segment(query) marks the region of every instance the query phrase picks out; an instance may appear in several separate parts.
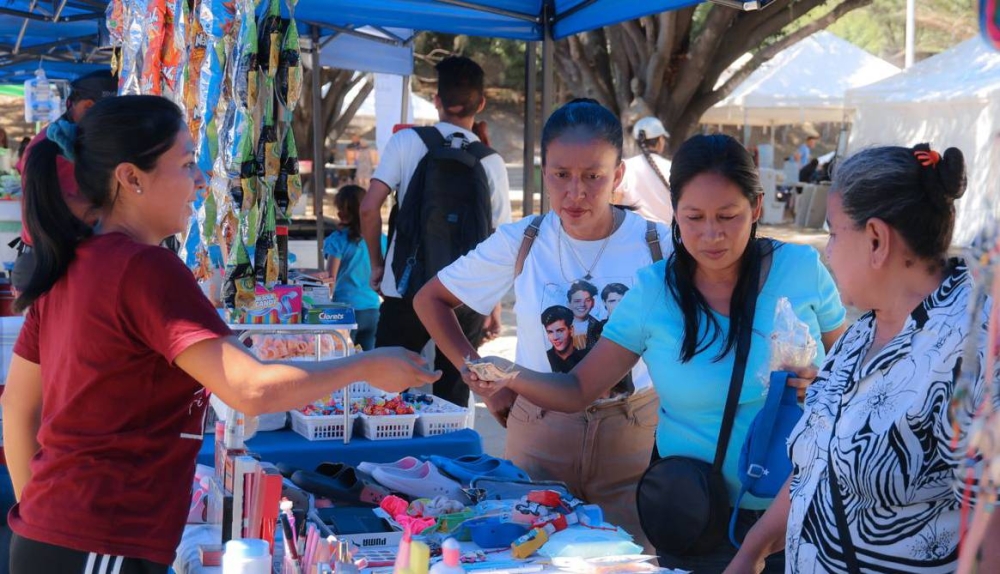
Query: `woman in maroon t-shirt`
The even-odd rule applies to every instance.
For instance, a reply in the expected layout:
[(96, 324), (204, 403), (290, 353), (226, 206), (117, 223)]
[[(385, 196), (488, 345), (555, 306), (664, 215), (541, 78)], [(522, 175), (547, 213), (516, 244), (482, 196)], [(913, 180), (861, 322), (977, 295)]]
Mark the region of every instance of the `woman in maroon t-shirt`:
[[(238, 342), (199, 289), (191, 273), (172, 252), (158, 246), (163, 239), (186, 229), (196, 195), (206, 184), (194, 160), (194, 146), (179, 108), (166, 99), (150, 96), (127, 96), (99, 101), (77, 126), (67, 125), (62, 138), (38, 143), (27, 160), (26, 222), (34, 242), (37, 267), (15, 306), (29, 309), (15, 349), (2, 399), (4, 446), (18, 503), (11, 511), (11, 573), (20, 574), (47, 572), (165, 572), (172, 561), (186, 518), (191, 477), (201, 441), (208, 390), (242, 412), (254, 414), (292, 409), (360, 379), (391, 392), (433, 381), (438, 375), (425, 370), (419, 356), (400, 349), (380, 349), (331, 363), (261, 363)], [(79, 191), (101, 223), (94, 230), (73, 215), (62, 196), (54, 164), (60, 155), (74, 161)]]

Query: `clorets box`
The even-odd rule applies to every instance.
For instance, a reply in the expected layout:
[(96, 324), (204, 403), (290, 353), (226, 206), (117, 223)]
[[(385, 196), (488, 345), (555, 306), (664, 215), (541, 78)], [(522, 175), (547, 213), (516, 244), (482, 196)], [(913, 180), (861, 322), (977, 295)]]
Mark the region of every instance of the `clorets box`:
[(305, 316), (305, 323), (310, 324), (335, 325), (353, 328), (356, 324), (356, 319), (354, 309), (346, 304), (330, 304), (316, 305), (306, 309)]

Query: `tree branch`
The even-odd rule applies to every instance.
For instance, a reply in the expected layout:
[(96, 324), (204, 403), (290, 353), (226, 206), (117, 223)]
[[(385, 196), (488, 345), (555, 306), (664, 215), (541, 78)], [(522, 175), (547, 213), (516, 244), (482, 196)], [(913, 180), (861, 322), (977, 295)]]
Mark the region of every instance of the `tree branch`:
[(594, 98), (610, 107), (616, 105), (608, 87), (604, 86), (597, 74), (592, 63), (586, 55), (586, 47), (581, 39), (586, 33), (567, 38), (570, 57), (577, 65), (577, 69), (581, 77), (586, 96)]
[(712, 93), (709, 100), (716, 100), (709, 104), (709, 107), (727, 96), (755, 70), (786, 48), (826, 28), (851, 11), (871, 4), (872, 0), (845, 0), (833, 9), (834, 10), (790, 34), (786, 35), (772, 44), (763, 48), (756, 53), (753, 58), (716, 90), (712, 90), (718, 77), (713, 78), (710, 85), (706, 85), (709, 79), (703, 84), (703, 91)]
[(739, 12), (719, 5), (712, 5), (703, 28), (694, 42), (691, 49), (681, 65), (675, 77), (674, 86), (669, 95), (669, 105), (656, 107), (661, 109), (665, 107), (667, 117), (675, 116), (684, 109), (700, 87), (706, 67), (714, 60), (715, 55)]
[(611, 74), (619, 80), (612, 82), (619, 109), (624, 111), (630, 105), (633, 97), (631, 83), (628, 79), (634, 77), (638, 72), (631, 62), (624, 44), (623, 33), (618, 26), (607, 27), (608, 49), (612, 67)]
[(672, 36), (677, 16), (675, 11), (661, 13), (658, 17), (659, 24), (654, 39), (654, 48), (644, 71), (644, 79), (645, 87), (644, 100), (655, 103), (658, 99), (664, 84), (665, 74), (672, 55), (671, 47), (674, 40)]
[[(341, 113), (334, 121), (335, 114), (327, 115), (328, 121), (326, 135), (334, 134), (338, 135), (344, 131), (359, 109), (365, 100), (373, 90), (374, 86), (374, 81), (369, 73), (361, 75), (367, 78), (367, 82), (360, 90), (355, 98), (350, 103), (342, 115)], [(407, 118), (403, 118), (404, 123)]]

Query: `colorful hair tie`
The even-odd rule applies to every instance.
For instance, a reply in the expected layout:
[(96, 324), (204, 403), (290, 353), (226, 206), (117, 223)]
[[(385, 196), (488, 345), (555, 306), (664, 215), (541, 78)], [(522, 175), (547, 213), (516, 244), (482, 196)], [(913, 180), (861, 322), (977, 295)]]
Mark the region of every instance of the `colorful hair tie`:
[(925, 167), (935, 167), (942, 158), (938, 152), (931, 150), (918, 150), (913, 152), (918, 162)]
[(75, 143), (77, 135), (77, 124), (64, 119), (60, 119), (50, 124), (46, 131), (46, 138), (58, 145), (61, 149), (64, 156), (71, 162), (75, 162)]

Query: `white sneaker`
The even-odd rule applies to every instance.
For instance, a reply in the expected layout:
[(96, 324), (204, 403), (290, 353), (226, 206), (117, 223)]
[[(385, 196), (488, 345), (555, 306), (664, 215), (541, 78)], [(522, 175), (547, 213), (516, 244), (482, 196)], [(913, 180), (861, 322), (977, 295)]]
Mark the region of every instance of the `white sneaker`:
[(386, 468), (394, 468), (402, 470), (409, 470), (421, 464), (421, 461), (414, 457), (407, 456), (393, 463), (380, 463), (362, 462), (357, 465), (357, 470), (370, 476), (373, 476), (374, 470), (379, 467)]

